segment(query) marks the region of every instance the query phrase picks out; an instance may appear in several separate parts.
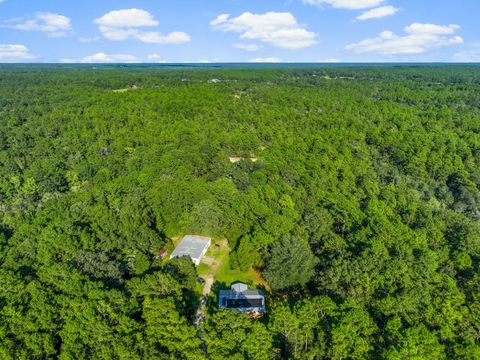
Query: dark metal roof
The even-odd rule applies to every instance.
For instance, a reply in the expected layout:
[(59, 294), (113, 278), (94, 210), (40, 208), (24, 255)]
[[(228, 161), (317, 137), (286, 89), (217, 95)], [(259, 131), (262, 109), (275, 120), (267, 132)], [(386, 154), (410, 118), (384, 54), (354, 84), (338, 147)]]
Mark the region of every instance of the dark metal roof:
[(263, 306), (262, 303), (262, 299), (260, 298), (250, 299), (244, 298), (241, 298), (237, 299), (227, 299), (227, 302), (226, 307), (229, 308), (253, 308), (251, 307), (259, 308)]
[(242, 283), (236, 283), (231, 286), (231, 290), (219, 290), (219, 307), (223, 307), (229, 309), (235, 309), (243, 313), (265, 313), (265, 303), (263, 291), (258, 289), (251, 289), (249, 290), (247, 285)]

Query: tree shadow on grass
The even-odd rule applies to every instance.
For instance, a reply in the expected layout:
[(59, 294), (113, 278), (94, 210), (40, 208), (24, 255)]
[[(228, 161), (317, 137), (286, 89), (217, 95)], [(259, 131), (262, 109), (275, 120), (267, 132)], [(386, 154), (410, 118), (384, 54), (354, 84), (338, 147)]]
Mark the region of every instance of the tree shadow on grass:
[(224, 282), (215, 281), (212, 285), (210, 294), (209, 295), (207, 305), (207, 313), (210, 315), (214, 313), (218, 308), (218, 295), (220, 290), (227, 290), (231, 288)]

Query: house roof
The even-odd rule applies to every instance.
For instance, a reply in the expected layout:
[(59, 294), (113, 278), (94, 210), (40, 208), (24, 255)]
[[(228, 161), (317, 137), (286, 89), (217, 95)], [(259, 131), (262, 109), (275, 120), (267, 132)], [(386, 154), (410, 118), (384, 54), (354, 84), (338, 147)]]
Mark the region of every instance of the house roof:
[(243, 292), (248, 290), (248, 286), (246, 284), (238, 282), (238, 283), (231, 285), (231, 290), (237, 292)]
[(223, 290), (219, 291), (219, 306), (229, 309), (236, 309), (240, 312), (245, 313), (265, 313), (265, 305), (264, 294), (262, 290), (253, 289), (249, 290), (246, 284), (240, 283), (236, 283), (232, 285), (230, 290)]
[(232, 298), (246, 298), (250, 299), (255, 298), (262, 298), (265, 296), (264, 295), (263, 291), (259, 290), (247, 290), (242, 292), (238, 292), (230, 290), (220, 290), (219, 293), (219, 297)]
[(255, 299), (255, 298), (259, 299), (264, 297), (264, 291), (257, 289), (248, 289), (248, 285), (241, 283), (236, 283), (232, 285), (230, 290), (219, 290), (219, 297), (224, 297), (230, 299)]
[(207, 237), (200, 236), (194, 235), (186, 235), (180, 242), (171, 254), (170, 258), (188, 256), (193, 259), (199, 259), (203, 255), (204, 251), (210, 244), (211, 238)]
[(229, 308), (259, 308), (263, 306), (262, 300), (261, 298), (251, 299), (246, 299), (242, 298), (240, 299), (227, 299), (226, 303), (226, 307)]

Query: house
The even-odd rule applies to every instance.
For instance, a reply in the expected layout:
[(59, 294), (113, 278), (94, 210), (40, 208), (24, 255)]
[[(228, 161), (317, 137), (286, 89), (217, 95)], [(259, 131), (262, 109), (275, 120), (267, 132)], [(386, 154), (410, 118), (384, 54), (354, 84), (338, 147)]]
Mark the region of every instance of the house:
[(202, 257), (203, 257), (211, 244), (211, 238), (207, 237), (200, 236), (194, 235), (187, 235), (183, 237), (183, 238), (171, 254), (170, 259), (174, 258), (178, 258), (187, 256), (191, 258), (191, 259), (195, 265), (199, 265)]
[(265, 301), (265, 296), (263, 290), (253, 289), (248, 289), (248, 285), (241, 283), (236, 283), (232, 285), (230, 290), (220, 290), (218, 300), (219, 308), (234, 309), (239, 312), (247, 314), (253, 317), (257, 317), (261, 316), (266, 312)]

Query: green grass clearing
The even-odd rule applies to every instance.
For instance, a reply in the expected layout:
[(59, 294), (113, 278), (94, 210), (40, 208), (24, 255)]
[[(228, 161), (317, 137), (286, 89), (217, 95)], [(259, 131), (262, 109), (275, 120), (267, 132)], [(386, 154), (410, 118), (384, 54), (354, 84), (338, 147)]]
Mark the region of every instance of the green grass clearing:
[(208, 265), (202, 262), (197, 268), (197, 272), (201, 278), (212, 278), (217, 282), (223, 283), (227, 286), (229, 286), (233, 283), (238, 281), (255, 286), (260, 285), (265, 286), (266, 284), (258, 272), (253, 269), (250, 269), (246, 272), (236, 269), (230, 269), (230, 260), (229, 255), (230, 251), (227, 240), (222, 240), (212, 244), (204, 257), (210, 257), (214, 259), (212, 265)]

